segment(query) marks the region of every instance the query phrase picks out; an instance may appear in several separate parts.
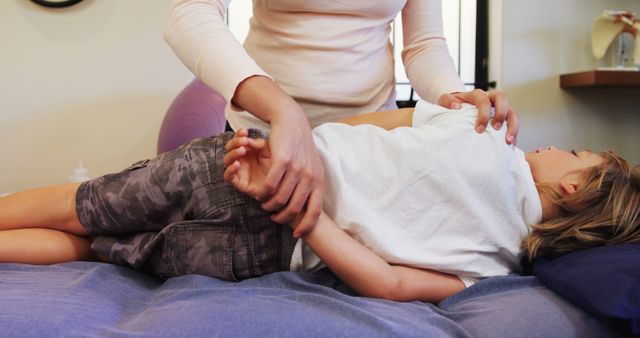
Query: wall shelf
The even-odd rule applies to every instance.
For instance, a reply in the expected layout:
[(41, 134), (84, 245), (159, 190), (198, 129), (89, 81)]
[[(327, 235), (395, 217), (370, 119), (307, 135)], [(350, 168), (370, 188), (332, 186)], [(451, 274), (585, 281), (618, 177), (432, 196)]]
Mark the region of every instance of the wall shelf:
[(640, 87), (640, 71), (594, 70), (589, 71), (560, 75), (560, 88), (566, 88), (591, 87)]

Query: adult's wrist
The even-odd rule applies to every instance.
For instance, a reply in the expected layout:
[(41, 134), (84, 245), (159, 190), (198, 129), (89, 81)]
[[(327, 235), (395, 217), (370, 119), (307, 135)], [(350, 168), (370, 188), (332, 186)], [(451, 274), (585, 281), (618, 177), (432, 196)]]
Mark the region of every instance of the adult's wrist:
[(295, 118), (304, 117), (304, 113), (298, 104), (269, 78), (257, 75), (246, 79), (239, 84), (232, 99), (232, 103), (236, 106), (250, 113), (264, 121), (270, 124), (288, 119)]

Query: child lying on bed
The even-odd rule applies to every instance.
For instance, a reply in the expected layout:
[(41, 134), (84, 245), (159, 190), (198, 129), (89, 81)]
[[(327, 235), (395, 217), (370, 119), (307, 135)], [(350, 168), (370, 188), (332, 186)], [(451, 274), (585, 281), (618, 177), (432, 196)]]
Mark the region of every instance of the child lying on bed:
[(475, 109), (470, 106), (454, 112), (421, 101), (415, 109), (373, 113), (314, 128), (314, 138), (326, 169), (325, 209), (316, 225), (300, 240), (293, 239), (291, 227), (275, 224), (252, 197), (270, 165), (270, 148), (261, 131), (245, 130), (192, 141), (177, 150), (135, 164), (120, 173), (108, 175), (77, 185), (73, 184), (21, 192), (0, 199), (0, 262), (43, 264), (97, 258), (145, 270), (164, 278), (193, 272), (235, 281), (282, 270), (313, 271), (326, 265), (360, 295), (404, 301), (415, 300), (438, 302), (481, 278), (505, 275), (518, 270), (521, 248), (531, 257), (560, 254), (588, 247), (623, 243), (640, 239), (640, 168), (630, 169), (626, 161), (613, 153), (569, 152), (550, 147), (526, 153), (503, 143), (505, 130), (474, 133)]

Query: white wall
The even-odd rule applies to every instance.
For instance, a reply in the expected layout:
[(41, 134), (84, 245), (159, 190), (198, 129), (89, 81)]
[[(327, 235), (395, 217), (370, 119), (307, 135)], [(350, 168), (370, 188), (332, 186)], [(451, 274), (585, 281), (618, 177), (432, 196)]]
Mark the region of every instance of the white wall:
[(32, 187), (66, 182), (80, 160), (87, 166), (92, 177), (123, 168), (136, 160), (154, 156), (158, 131), (165, 111), (174, 97), (192, 79), (191, 75), (161, 39), (170, 0), (86, 0), (71, 8), (59, 10), (44, 9), (26, 0), (0, 1), (0, 154), (0, 193)]
[[(500, 86), (508, 95), (511, 105), (519, 111), (522, 125), (518, 145), (525, 149), (552, 144), (567, 148), (601, 150), (609, 148), (615, 149), (632, 162), (640, 163), (640, 88), (595, 88), (564, 90), (559, 87), (559, 74), (591, 70), (598, 65), (591, 53), (590, 33), (593, 21), (604, 9), (629, 9), (640, 15), (640, 1), (630, 0), (539, 0), (535, 1), (523, 0), (492, 1), (492, 34), (494, 42), (492, 71)], [(503, 30), (497, 31), (501, 25)]]

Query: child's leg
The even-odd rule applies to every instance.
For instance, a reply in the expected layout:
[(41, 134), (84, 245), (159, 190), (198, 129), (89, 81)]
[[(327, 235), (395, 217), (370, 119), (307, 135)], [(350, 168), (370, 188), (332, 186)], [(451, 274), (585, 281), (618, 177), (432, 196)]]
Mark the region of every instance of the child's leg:
[(52, 264), (80, 260), (97, 260), (97, 256), (90, 248), (92, 242), (88, 239), (61, 231), (48, 229), (34, 229), (24, 229), (0, 231), (0, 263)]
[(30, 190), (16, 193), (4, 197), (0, 197), (0, 230), (20, 229), (29, 228), (44, 228), (62, 231), (72, 234), (81, 235), (86, 235), (86, 231), (79, 221), (76, 211), (76, 205), (75, 196), (79, 185), (75, 183)]

